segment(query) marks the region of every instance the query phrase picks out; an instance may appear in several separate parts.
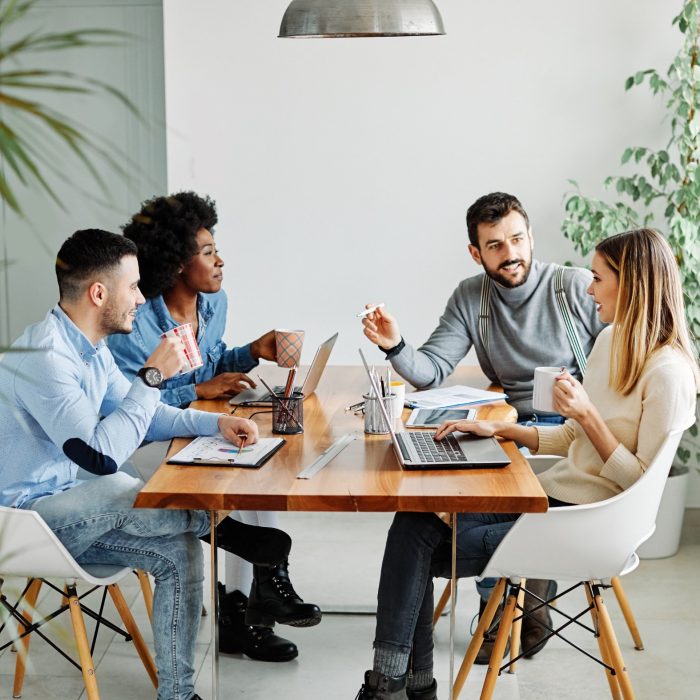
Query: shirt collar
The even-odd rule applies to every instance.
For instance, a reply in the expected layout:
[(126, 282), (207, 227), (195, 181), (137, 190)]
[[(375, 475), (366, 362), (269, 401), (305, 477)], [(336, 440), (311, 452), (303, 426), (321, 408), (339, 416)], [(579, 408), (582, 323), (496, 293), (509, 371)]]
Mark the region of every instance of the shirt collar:
[[(172, 317), (165, 303), (162, 295), (159, 295), (149, 300), (157, 318), (159, 327), (163, 332), (167, 332), (178, 325)], [(206, 324), (214, 313), (214, 308), (205, 295), (198, 293), (197, 306), (198, 314)]]
[(82, 356), (88, 358), (94, 356), (105, 346), (105, 342), (102, 338), (95, 346), (88, 338), (75, 324), (57, 302), (52, 310), (52, 314), (56, 317), (70, 341)]

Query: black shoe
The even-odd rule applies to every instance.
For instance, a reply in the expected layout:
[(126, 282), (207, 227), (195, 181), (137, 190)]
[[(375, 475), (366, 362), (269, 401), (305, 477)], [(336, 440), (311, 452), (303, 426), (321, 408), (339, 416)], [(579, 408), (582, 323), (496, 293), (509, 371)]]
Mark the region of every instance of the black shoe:
[(365, 681), (354, 700), (407, 700), (406, 687), (406, 675), (396, 678), (382, 675), (381, 673), (374, 671), (367, 671), (365, 674)]
[[(486, 630), (482, 644), (473, 664), (480, 665), (488, 665), (494, 646), (499, 627), (500, 620), (502, 616), (504, 607), (502, 602), (497, 609), (489, 629)], [(482, 616), (486, 606), (486, 602), (480, 598), (479, 619)], [(504, 656), (507, 655), (510, 649), (510, 638), (509, 636), (504, 652)]]
[(533, 612), (533, 608), (542, 605), (541, 601), (527, 593), (531, 592), (543, 600), (547, 601), (552, 599), (557, 593), (557, 582), (552, 580), (546, 580), (528, 579), (525, 585), (526, 591), (524, 602), (525, 613), (531, 613), (523, 618), (521, 637), (521, 647), (526, 658), (531, 658), (544, 648), (548, 640), (547, 635), (551, 633), (548, 628), (552, 628), (552, 621), (548, 606), (543, 606)]
[(254, 576), (245, 617), (246, 624), (258, 626), (271, 626), (276, 622), (298, 627), (308, 627), (316, 625), (321, 621), (322, 613), (317, 605), (304, 603), (295, 591), (289, 578), (288, 565), (286, 561), (276, 566), (270, 567), (254, 566)]
[(273, 630), (269, 627), (256, 627), (245, 624), (245, 613), (248, 601), (247, 597), (240, 591), (234, 591), (226, 595), (223, 584), (219, 584), (220, 607), (219, 630), (219, 652), (227, 654), (244, 654), (252, 659), (271, 662), (283, 662), (292, 660), (298, 656), (298, 650), (295, 644), (274, 634)]
[(417, 690), (407, 690), (407, 696), (408, 700), (437, 700), (437, 683), (434, 678), (432, 684), (426, 688)]
[[(217, 527), (218, 544), (222, 548), (254, 564), (265, 566), (272, 566), (285, 561), (289, 554), (291, 547), (291, 539), (288, 534), (278, 529), (260, 526), (253, 526), (242, 523), (226, 516)], [(210, 542), (209, 535), (199, 538), (206, 542)]]

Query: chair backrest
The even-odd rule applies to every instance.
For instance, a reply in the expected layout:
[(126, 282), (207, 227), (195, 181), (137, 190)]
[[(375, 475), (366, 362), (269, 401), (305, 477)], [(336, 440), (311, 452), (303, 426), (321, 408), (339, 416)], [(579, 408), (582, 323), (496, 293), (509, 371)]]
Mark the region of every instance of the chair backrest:
[(645, 472), (631, 487), (611, 498), (597, 503), (549, 509), (546, 513), (524, 515), (519, 518), (493, 554), (481, 576), (497, 576), (575, 580), (608, 579), (621, 573), (639, 545), (653, 534), (657, 512), (670, 467), (683, 432), (676, 431), (667, 435), (657, 453)]
[(83, 580), (93, 584), (106, 585), (122, 578), (130, 569), (118, 566), (101, 568), (92, 572), (87, 571), (76, 562), (38, 513), (33, 511), (6, 507), (0, 507), (0, 573), (9, 576), (44, 578), (58, 578)]

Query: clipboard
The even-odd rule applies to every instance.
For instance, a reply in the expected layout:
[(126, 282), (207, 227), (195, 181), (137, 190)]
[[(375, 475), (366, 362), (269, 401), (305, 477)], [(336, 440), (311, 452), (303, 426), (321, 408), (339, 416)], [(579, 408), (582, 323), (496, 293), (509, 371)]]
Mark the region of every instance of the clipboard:
[(167, 464), (186, 466), (222, 466), (246, 468), (259, 468), (275, 454), (285, 444), (285, 440), (281, 438), (260, 438), (257, 443), (245, 446), (240, 454), (237, 447), (218, 434), (213, 436), (201, 436), (195, 439), (185, 447), (167, 460)]

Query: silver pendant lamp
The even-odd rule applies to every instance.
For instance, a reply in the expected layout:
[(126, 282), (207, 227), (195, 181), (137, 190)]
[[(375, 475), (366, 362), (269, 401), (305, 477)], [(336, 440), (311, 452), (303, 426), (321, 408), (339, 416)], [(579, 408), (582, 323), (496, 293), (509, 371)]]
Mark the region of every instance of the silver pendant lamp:
[(445, 34), (441, 15), (432, 0), (292, 0), (283, 17), (279, 34), (279, 38), (331, 38), (440, 35)]

